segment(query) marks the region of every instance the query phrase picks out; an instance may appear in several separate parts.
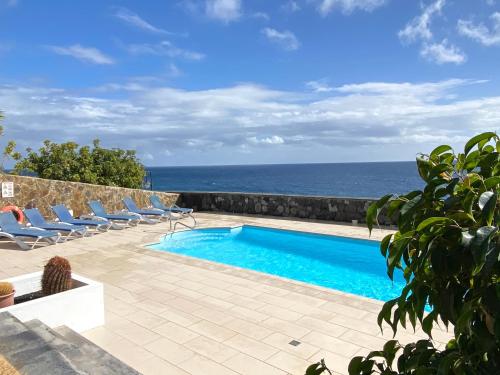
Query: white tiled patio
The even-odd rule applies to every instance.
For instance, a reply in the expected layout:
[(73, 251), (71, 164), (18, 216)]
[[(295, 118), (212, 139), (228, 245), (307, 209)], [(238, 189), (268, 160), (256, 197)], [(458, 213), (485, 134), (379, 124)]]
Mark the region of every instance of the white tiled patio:
[[(335, 373), (346, 374), (350, 358), (381, 347), (392, 334), (387, 329), (383, 338), (376, 323), (376, 316), (381, 307), (381, 302), (315, 286), (251, 271), (168, 253), (149, 250), (144, 245), (155, 241), (168, 230), (168, 225), (164, 223), (155, 225), (144, 225), (120, 231), (113, 231), (86, 238), (24, 252), (4, 243), (0, 243), (0, 279), (40, 270), (48, 259), (54, 255), (64, 256), (70, 260), (74, 272), (102, 282), (105, 286), (106, 325), (83, 333), (86, 337), (134, 368), (145, 374), (221, 375), (230, 374), (304, 374), (307, 365), (324, 358)], [(197, 213), (199, 227), (228, 226), (248, 224), (362, 238), (369, 238), (365, 227), (316, 222), (204, 213)], [(421, 330), (401, 332), (398, 337), (403, 343), (425, 337)], [(435, 330), (434, 338), (440, 346), (448, 340), (449, 334), (441, 330)], [(389, 232), (375, 229), (371, 239), (379, 239)], [(298, 346), (289, 345), (292, 340), (301, 342)]]

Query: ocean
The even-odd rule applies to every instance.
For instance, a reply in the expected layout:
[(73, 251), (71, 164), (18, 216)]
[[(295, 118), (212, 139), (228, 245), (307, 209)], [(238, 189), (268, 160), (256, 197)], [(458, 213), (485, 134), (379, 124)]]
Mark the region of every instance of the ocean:
[(423, 183), (418, 175), (415, 162), (372, 162), (364, 163), (293, 164), (212, 166), (167, 167), (148, 167), (153, 190), (174, 192), (193, 191), (270, 193), (276, 194), (353, 197), (378, 198), (389, 193), (405, 193), (423, 187)]

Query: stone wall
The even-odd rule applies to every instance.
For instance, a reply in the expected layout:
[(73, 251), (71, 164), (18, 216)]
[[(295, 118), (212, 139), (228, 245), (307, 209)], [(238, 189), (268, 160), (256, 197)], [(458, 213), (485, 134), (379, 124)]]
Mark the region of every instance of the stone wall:
[[(374, 200), (362, 198), (342, 198), (336, 197), (300, 196), (247, 193), (194, 192), (180, 193), (179, 204), (201, 211), (213, 211), (233, 213), (253, 214), (314, 219), (343, 222), (350, 222), (357, 219), (359, 223), (364, 223), (367, 209)], [(379, 221), (381, 225), (391, 224), (390, 220), (382, 215)]]
[(89, 214), (89, 209), (86, 203), (90, 200), (100, 199), (110, 213), (124, 208), (121, 199), (126, 196), (132, 197), (141, 208), (150, 205), (149, 198), (152, 193), (159, 195), (166, 205), (170, 205), (176, 202), (179, 194), (115, 187), (73, 182), (52, 180), (30, 177), (0, 174), (0, 182), (10, 181), (14, 183), (14, 198), (0, 198), (0, 208), (9, 205), (15, 205), (21, 208), (25, 207), (33, 202), (36, 207), (47, 217), (54, 217), (49, 206), (61, 203), (72, 209), (75, 215)]

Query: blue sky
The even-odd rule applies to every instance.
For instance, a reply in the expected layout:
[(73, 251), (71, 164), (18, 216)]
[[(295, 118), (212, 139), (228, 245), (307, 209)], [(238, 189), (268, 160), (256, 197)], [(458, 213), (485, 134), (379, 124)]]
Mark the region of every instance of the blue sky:
[(480, 131), (498, 130), (500, 120), (500, 0), (294, 0), (260, 0), (68, 1), (0, 0), (0, 109), (5, 115), (6, 139), (14, 138), (21, 148), (38, 147), (46, 137), (59, 142), (72, 140), (83, 144), (98, 136), (107, 147), (134, 148), (146, 165), (165, 165), (412, 160), (418, 151), (428, 151), (437, 144), (450, 143), (458, 147), (470, 136)]

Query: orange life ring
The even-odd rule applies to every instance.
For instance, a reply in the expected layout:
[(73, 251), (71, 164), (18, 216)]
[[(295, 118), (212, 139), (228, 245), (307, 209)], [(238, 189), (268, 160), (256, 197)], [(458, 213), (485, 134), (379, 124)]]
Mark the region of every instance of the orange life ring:
[(3, 207), (0, 211), (2, 212), (6, 212), (11, 211), (14, 215), (19, 223), (23, 223), (24, 219), (24, 214), (22, 210), (18, 207), (16, 206), (10, 205)]

